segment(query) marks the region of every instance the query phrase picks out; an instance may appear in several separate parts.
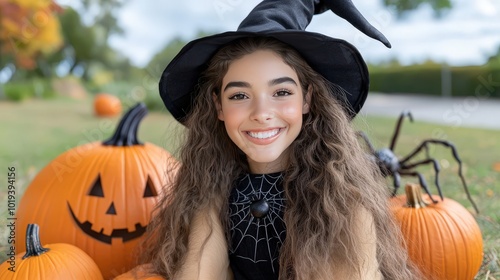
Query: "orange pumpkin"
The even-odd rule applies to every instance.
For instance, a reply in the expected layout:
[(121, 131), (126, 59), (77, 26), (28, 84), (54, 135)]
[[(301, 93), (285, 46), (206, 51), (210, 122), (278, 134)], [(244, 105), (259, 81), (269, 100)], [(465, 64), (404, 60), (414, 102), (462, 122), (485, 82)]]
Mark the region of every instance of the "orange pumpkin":
[(29, 224), (27, 228), (26, 239), (26, 243), (27, 251), (19, 254), (3, 263), (0, 267), (0, 279), (5, 280), (23, 279), (36, 280), (40, 279), (63, 280), (71, 279), (80, 280), (102, 280), (103, 278), (95, 262), (82, 250), (72, 245), (61, 243), (45, 245), (45, 248), (41, 245), (39, 237), (39, 227), (35, 224)]
[(121, 102), (120, 99), (115, 96), (109, 94), (101, 93), (102, 94), (97, 94), (94, 99), (94, 111), (97, 116), (102, 117), (111, 117), (116, 116), (120, 114), (122, 110)]
[[(40, 171), (26, 190), (20, 202), (17, 213), (19, 228), (25, 227), (29, 223), (37, 223), (44, 228), (41, 237), (47, 242), (62, 242), (72, 244), (82, 249), (96, 261), (103, 275), (107, 279), (130, 270), (133, 266), (134, 249), (139, 242), (150, 220), (151, 213), (164, 186), (168, 186), (171, 179), (176, 173), (172, 170), (176, 161), (166, 150), (149, 143), (140, 143), (136, 136), (139, 122), (146, 115), (147, 110), (144, 104), (139, 104), (133, 108), (124, 116), (112, 138), (104, 142), (94, 142), (74, 148), (60, 155)], [(18, 232), (18, 237), (23, 239), (24, 233)], [(19, 246), (17, 251), (23, 251), (25, 247)]]
[(118, 277), (114, 278), (114, 280), (164, 280), (166, 279), (158, 275), (151, 275), (151, 274), (147, 272), (150, 271), (151, 264), (144, 264), (136, 267), (130, 271), (127, 272), (118, 276)]
[(420, 185), (408, 184), (406, 188), (406, 195), (401, 195), (391, 199), (391, 209), (401, 227), (410, 258), (420, 269), (428, 279), (460, 279), (469, 280), (474, 278), (480, 268), (483, 257), (483, 242), (480, 228), (472, 215), (464, 207), (454, 200), (447, 198), (441, 201), (438, 197), (433, 196), (437, 203), (429, 203), (430, 199), (426, 196), (427, 201), (422, 197)]

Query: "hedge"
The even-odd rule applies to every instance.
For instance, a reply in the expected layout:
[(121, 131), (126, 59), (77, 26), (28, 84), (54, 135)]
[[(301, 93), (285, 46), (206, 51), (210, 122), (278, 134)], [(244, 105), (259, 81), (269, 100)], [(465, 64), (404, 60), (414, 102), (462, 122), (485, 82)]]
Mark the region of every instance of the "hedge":
[[(396, 93), (407, 93), (437, 95), (442, 95), (442, 79), (443, 67), (439, 65), (417, 65), (415, 66), (396, 66), (388, 68), (377, 68), (371, 67), (370, 72), (370, 90), (375, 92)], [(455, 67), (443, 68), (448, 72), (448, 77), (451, 77), (451, 96), (465, 96), (500, 97), (500, 64), (493, 66), (479, 66)]]

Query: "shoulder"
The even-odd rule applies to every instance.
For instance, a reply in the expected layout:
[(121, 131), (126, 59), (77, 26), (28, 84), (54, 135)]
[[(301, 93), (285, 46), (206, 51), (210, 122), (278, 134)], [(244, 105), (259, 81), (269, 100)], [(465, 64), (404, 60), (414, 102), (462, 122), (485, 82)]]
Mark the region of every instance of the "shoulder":
[(215, 209), (199, 210), (195, 215), (192, 221), (189, 235), (188, 250), (182, 267), (179, 274), (179, 279), (231, 279), (230, 274), (227, 244), (222, 226)]

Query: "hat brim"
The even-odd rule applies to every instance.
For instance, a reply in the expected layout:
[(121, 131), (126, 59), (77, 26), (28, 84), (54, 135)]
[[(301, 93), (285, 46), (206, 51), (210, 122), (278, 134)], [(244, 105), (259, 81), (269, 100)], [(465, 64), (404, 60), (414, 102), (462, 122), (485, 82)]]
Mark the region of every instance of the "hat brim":
[(223, 33), (194, 40), (187, 44), (166, 67), (160, 79), (159, 90), (163, 102), (174, 118), (183, 123), (192, 106), (196, 94), (195, 89), (201, 74), (206, 68), (209, 61), (212, 57), (221, 47), (241, 38), (255, 36), (271, 37), (283, 42), (296, 50), (306, 61), (311, 67), (329, 81), (343, 88), (346, 93), (345, 97), (336, 96), (346, 108), (349, 115), (353, 117), (359, 112), (367, 97), (369, 85), (369, 76), (365, 62), (355, 47), (343, 40), (329, 37), (321, 34), (307, 31), (286, 30), (277, 32), (261, 32), (257, 33), (236, 31)]

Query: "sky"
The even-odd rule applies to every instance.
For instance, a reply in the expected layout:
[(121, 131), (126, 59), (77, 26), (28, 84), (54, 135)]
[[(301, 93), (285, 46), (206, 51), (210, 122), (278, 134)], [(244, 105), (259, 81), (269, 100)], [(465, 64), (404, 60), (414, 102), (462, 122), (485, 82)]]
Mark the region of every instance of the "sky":
[[(395, 58), (403, 64), (421, 63), (429, 59), (454, 66), (473, 65), (481, 65), (500, 48), (500, 0), (452, 0), (454, 7), (441, 18), (435, 18), (430, 6), (423, 6), (401, 19), (397, 19), (395, 13), (382, 5), (382, 0), (353, 0), (356, 6), (366, 18), (386, 36), (392, 44), (392, 48), (388, 49), (379, 42), (367, 37), (345, 21), (329, 11), (313, 17), (312, 21), (306, 30), (322, 33), (329, 36), (344, 39), (357, 47), (367, 62), (372, 63), (385, 62)], [(188, 40), (193, 40), (199, 31), (214, 33), (236, 30), (239, 24), (260, 0), (186, 0), (182, 1), (164, 0), (124, 0), (125, 4), (117, 12), (119, 24), (125, 31), (124, 35), (110, 38), (110, 45), (131, 59), (132, 63), (138, 66), (143, 66), (172, 39), (178, 37)], [(72, 6), (76, 8), (80, 5), (77, 0), (58, 0), (59, 4)]]

